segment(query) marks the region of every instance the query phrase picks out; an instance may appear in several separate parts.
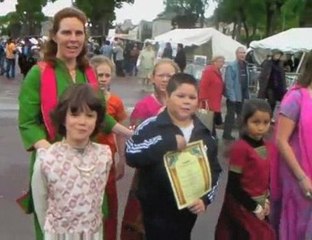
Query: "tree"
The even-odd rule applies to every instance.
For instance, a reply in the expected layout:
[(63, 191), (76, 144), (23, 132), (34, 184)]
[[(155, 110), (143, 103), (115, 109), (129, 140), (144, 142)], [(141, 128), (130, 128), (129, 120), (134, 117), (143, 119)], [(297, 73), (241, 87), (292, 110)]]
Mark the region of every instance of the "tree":
[(212, 0), (165, 0), (164, 2), (166, 6), (165, 11), (168, 12), (173, 12), (177, 13), (176, 17), (172, 20), (172, 25), (181, 28), (190, 28), (195, 27), (196, 23), (200, 20), (200, 27), (203, 27), (205, 10), (206, 10), (208, 6), (210, 1), (214, 1)]
[(304, 0), (304, 4), (302, 4), (301, 15), (300, 13), (299, 21), (299, 25), (302, 27), (312, 27), (312, 1), (308, 0)]
[(91, 27), (91, 35), (96, 35), (103, 36), (107, 34), (110, 25), (115, 18), (115, 14), (114, 12), (115, 8), (121, 8), (123, 3), (132, 3), (135, 1), (133, 0), (76, 0), (75, 3), (76, 6), (83, 11), (84, 11), (89, 19), (89, 23)]
[(295, 27), (299, 25), (299, 16), (303, 9), (303, 2), (306, 0), (238, 0), (234, 1), (230, 0), (219, 0), (219, 5), (215, 13), (218, 22), (234, 23), (234, 26), (233, 37), (236, 36), (239, 40), (242, 28), (244, 30), (245, 40), (247, 44), (252, 40), (256, 38), (257, 31), (263, 32), (265, 36), (269, 36), (275, 33), (291, 27)]
[[(24, 27), (24, 32), (22, 32), (26, 35), (36, 35), (40, 34), (41, 24), (41, 22), (45, 20), (46, 19), (43, 13), (42, 12), (42, 8), (47, 4), (48, 0), (31, 0), (31, 5), (29, 0), (17, 0), (16, 9), (16, 15), (17, 19), (21, 22)], [(54, 0), (50, 0), (51, 2), (56, 1)]]

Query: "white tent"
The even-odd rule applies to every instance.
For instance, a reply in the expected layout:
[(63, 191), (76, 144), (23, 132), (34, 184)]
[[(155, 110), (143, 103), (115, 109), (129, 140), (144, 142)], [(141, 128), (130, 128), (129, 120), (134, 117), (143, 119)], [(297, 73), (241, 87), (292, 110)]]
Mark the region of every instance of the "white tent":
[(254, 49), (258, 49), (269, 50), (278, 49), (284, 52), (292, 53), (301, 52), (307, 52), (312, 50), (312, 28), (293, 28), (288, 30), (269, 37), (258, 41), (252, 41), (249, 46)]
[(215, 55), (223, 55), (226, 59), (226, 61), (231, 61), (235, 60), (235, 52), (237, 48), (243, 45), (213, 28), (197, 28), (193, 29), (175, 29), (173, 30), (155, 37), (154, 41), (161, 42), (169, 42), (174, 44), (181, 43), (185, 46), (194, 47), (194, 54), (205, 55), (210, 59)]
[(271, 54), (272, 50), (276, 49), (280, 50), (285, 53), (303, 53), (308, 52), (312, 50), (312, 28), (293, 28), (288, 30), (258, 41), (251, 41), (250, 46), (254, 51), (254, 56), (257, 62), (260, 63), (265, 59), (267, 55)]

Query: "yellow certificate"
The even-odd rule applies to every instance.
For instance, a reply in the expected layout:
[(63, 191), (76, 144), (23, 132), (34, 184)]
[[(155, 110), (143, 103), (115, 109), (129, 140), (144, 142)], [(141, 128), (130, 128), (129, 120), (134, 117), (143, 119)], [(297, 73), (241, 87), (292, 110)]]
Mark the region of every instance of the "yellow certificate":
[(210, 167), (206, 153), (205, 148), (207, 147), (203, 145), (202, 140), (190, 143), (186, 147), (183, 151), (173, 152), (169, 152), (165, 154), (164, 159), (164, 164), (172, 187), (175, 197), (177, 203), (178, 209), (182, 209), (193, 203), (197, 199), (198, 199), (210, 191), (211, 187), (211, 174)]

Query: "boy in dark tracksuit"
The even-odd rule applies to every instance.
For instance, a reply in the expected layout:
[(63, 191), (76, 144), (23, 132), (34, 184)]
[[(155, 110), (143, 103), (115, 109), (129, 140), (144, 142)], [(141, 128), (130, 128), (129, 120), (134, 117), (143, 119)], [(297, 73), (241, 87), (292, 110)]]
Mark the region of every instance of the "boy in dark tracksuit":
[[(221, 169), (217, 157), (217, 146), (215, 141), (210, 132), (200, 121), (194, 114), (198, 104), (197, 85), (196, 81), (191, 75), (179, 73), (170, 78), (167, 88), (168, 97), (167, 104), (167, 108), (157, 116), (148, 119), (139, 125), (131, 139), (127, 140), (126, 151), (126, 157), (128, 165), (139, 169), (138, 197), (140, 201), (143, 212), (143, 218), (147, 240), (190, 240), (191, 232), (196, 220), (197, 215), (205, 211), (207, 205), (211, 203), (216, 193), (217, 183)], [(193, 142), (201, 139), (207, 148), (207, 154), (211, 170), (212, 182), (212, 188), (210, 192), (199, 199), (185, 209), (179, 210), (177, 207), (174, 196), (164, 164), (163, 159), (164, 155), (169, 151), (183, 150), (188, 142)]]

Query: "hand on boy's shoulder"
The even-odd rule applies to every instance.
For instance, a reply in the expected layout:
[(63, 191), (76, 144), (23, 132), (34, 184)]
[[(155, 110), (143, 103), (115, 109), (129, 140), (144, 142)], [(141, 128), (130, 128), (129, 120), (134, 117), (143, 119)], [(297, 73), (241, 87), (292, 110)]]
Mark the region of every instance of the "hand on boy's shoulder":
[(181, 151), (181, 150), (185, 149), (185, 148), (187, 144), (185, 139), (184, 136), (180, 135), (176, 135), (177, 147), (177, 149)]

